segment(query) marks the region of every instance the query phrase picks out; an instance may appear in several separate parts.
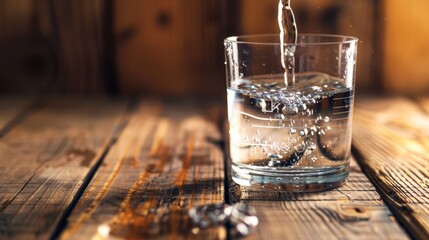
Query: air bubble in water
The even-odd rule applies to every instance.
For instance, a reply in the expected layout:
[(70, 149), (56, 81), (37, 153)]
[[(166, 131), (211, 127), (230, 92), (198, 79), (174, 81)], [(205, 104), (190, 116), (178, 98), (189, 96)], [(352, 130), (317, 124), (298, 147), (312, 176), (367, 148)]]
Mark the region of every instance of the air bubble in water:
[(272, 160), (272, 159), (268, 162), (268, 166), (271, 167), (275, 167), (280, 165), (281, 163), (281, 161), (279, 160)]
[(304, 111), (307, 110), (307, 105), (304, 103), (303, 103), (299, 105), (299, 109), (300, 111)]
[(268, 162), (268, 166), (273, 167), (277, 166), (281, 164), (281, 162), (282, 161), (278, 160), (283, 158), (283, 156), (279, 154), (269, 154), (268, 157), (271, 160)]
[(298, 113), (298, 108), (296, 106), (292, 106), (291, 105), (287, 106), (284, 106), (282, 110), (282, 111), (285, 115), (289, 115), (290, 116), (294, 115)]
[(288, 152), (290, 150), (290, 146), (288, 144), (284, 143), (281, 144), (281, 148), (284, 152)]
[(278, 154), (271, 154), (267, 157), (270, 158), (272, 160), (282, 159), (284, 157), (282, 155)]
[(305, 128), (299, 131), (300, 136), (305, 136), (309, 134), (309, 132), (307, 128)]
[(329, 122), (330, 120), (330, 119), (327, 115), (324, 119), (325, 122)]
[(294, 148), (297, 152), (301, 153), (305, 150), (306, 146), (306, 145), (303, 141), (302, 143), (295, 146)]
[(270, 83), (266, 83), (262, 84), (263, 87), (267, 89), (270, 89), (276, 86), (277, 84), (277, 82), (268, 82)]
[(313, 143), (308, 144), (307, 147), (308, 149), (313, 151), (314, 150), (318, 147), (317, 146), (316, 144), (312, 142)]
[(313, 98), (309, 98), (311, 99), (308, 99), (307, 103), (311, 105), (315, 104), (316, 102), (317, 101)]
[(255, 102), (255, 106), (261, 108), (266, 108), (266, 103), (264, 99), (258, 98), (260, 99), (256, 99)]

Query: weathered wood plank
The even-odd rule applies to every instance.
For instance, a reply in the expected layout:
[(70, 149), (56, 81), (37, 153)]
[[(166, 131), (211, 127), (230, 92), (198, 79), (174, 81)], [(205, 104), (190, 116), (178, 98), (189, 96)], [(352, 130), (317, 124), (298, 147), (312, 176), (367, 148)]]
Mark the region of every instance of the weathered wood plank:
[(191, 223), (187, 213), (189, 207), (204, 204), (224, 202), (224, 170), (223, 151), (217, 143), (221, 140), (219, 131), (215, 124), (217, 114), (204, 108), (179, 104), (159, 104), (151, 102), (142, 102), (132, 116), (129, 123), (107, 156), (69, 218), (67, 227), (61, 236), (62, 239), (87, 239), (91, 237), (95, 239), (104, 237), (101, 225), (112, 231), (109, 237), (130, 238), (182, 239), (207, 237), (208, 239), (225, 238), (225, 228), (222, 226), (218, 228), (201, 231), (197, 234), (191, 232)]
[(13, 122), (15, 120), (25, 112), (34, 101), (34, 99), (27, 97), (0, 97), (0, 137), (1, 137), (6, 133), (9, 128)]
[(417, 103), (404, 98), (391, 98), (389, 99), (362, 99), (356, 103), (353, 134), (353, 145), (363, 169), (378, 189), (381, 195), (394, 214), (408, 230), (415, 239), (429, 239), (429, 191), (428, 187), (429, 179), (429, 158), (426, 154), (429, 150), (429, 117)]
[(316, 193), (298, 193), (263, 191), (253, 190), (238, 186), (231, 182), (230, 200), (246, 202), (256, 208), (259, 220), (259, 225), (255, 232), (249, 239), (408, 239), (408, 237), (394, 219), (373, 186), (361, 171), (353, 159), (351, 166), (350, 175), (346, 184), (339, 188), (334, 190)]
[(0, 140), (0, 239), (46, 239), (52, 236), (63, 216), (75, 199), (82, 185), (104, 152), (111, 143), (115, 130), (121, 121), (121, 117), (126, 108), (125, 103), (102, 100), (71, 100), (67, 101), (50, 100), (41, 102), (39, 107), (35, 109), (19, 124)]

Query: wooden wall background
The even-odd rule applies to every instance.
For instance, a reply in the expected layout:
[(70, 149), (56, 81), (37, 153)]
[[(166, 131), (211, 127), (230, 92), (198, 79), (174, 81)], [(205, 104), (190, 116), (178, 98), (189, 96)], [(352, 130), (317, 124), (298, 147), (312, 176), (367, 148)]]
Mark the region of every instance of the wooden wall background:
[(109, 91), (109, 76), (105, 68), (108, 50), (106, 46), (109, 37), (106, 31), (108, 22), (107, 8), (108, 0), (71, 1), (61, 0), (57, 1), (51, 0), (0, 0), (0, 80), (0, 92), (15, 93), (37, 93), (46, 92), (84, 94), (101, 94)]
[(383, 19), (385, 35), (383, 41), (384, 62), (383, 73), (384, 78), (383, 85), (384, 89), (390, 92), (413, 94), (424, 94), (429, 92), (429, 13), (429, 1), (425, 0), (415, 0), (406, 2), (398, 0), (385, 0), (384, 18)]
[(226, 4), (226, 0), (129, 0), (125, 2), (117, 0), (115, 4), (115, 19), (114, 30), (116, 37), (116, 46), (119, 87), (120, 91), (127, 94), (137, 95), (143, 92), (151, 95), (174, 96), (185, 96), (194, 95), (199, 96), (216, 95), (225, 91), (225, 83), (223, 71), (223, 39), (225, 31), (222, 26), (222, 19)]
[[(110, 93), (124, 95), (148, 95), (177, 97), (192, 96), (220, 98), (224, 96), (225, 86), (222, 40), (226, 35), (277, 32), (277, 0), (126, 0), (71, 0), (0, 0), (0, 93), (49, 93), (94, 95)], [(429, 7), (427, 0), (417, 0), (405, 3), (399, 0), (300, 0), (292, 2), (300, 32), (315, 32), (353, 35), (360, 38), (357, 79), (357, 92), (387, 92), (411, 94), (421, 94), (429, 92), (429, 17), (425, 12)]]
[(0, 93), (7, 92), (31, 92), (47, 86), (52, 81), (54, 73), (54, 57), (51, 44), (49, 41), (50, 24), (47, 17), (42, 17), (47, 15), (47, 7), (46, 2), (41, 2), (37, 4), (35, 1), (28, 1), (0, 0), (0, 7)]

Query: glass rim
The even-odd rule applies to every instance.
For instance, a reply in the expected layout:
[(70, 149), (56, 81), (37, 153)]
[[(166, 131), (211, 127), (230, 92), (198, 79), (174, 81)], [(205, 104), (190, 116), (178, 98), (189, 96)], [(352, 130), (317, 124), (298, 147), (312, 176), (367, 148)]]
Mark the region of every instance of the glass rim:
[[(334, 45), (352, 43), (356, 43), (359, 39), (356, 37), (344, 35), (329, 34), (307, 33), (303, 34), (298, 34), (298, 38), (301, 37), (317, 37), (326, 38), (327, 41), (311, 42), (286, 43), (284, 44), (289, 46), (316, 45)], [(250, 35), (242, 35), (232, 36), (225, 38), (224, 42), (244, 44), (261, 45), (280, 45), (280, 42), (256, 41), (251, 39), (262, 38), (271, 38), (275, 37), (275, 38), (279, 39), (279, 34), (252, 34)], [(239, 40), (240, 38), (244, 38), (243, 40)]]

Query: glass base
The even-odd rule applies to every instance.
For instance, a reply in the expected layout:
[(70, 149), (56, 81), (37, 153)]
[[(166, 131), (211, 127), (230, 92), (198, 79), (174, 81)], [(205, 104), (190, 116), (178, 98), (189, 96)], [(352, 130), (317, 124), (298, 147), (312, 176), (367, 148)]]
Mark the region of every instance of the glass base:
[(344, 184), (349, 174), (349, 163), (339, 166), (322, 168), (278, 169), (267, 167), (257, 167), (241, 164), (232, 163), (232, 177), (233, 181), (242, 186), (248, 187), (259, 190), (287, 191), (290, 192), (314, 192), (327, 190), (337, 188)]

